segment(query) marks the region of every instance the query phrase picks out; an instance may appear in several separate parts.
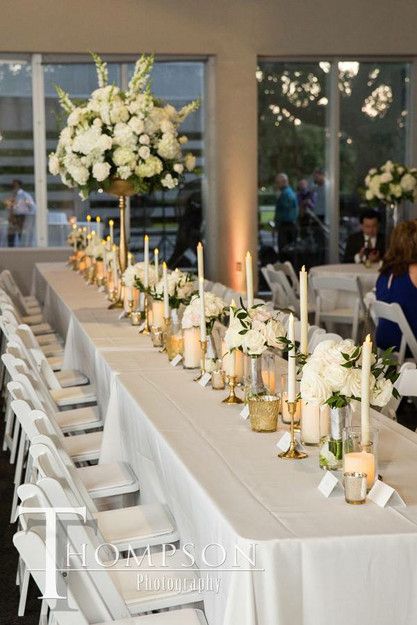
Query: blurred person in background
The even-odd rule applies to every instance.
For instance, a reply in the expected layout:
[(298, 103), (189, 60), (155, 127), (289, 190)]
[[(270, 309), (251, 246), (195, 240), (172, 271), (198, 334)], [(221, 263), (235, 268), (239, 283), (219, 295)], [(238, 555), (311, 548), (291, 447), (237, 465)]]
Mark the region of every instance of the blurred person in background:
[[(22, 244), (22, 237), (24, 229), (33, 231), (34, 216), (36, 213), (36, 205), (31, 195), (22, 189), (22, 181), (15, 178), (12, 182), (12, 193), (11, 197), (5, 200), (5, 204), (8, 211), (8, 246), (11, 247)], [(28, 238), (33, 237), (31, 233)]]
[(297, 238), (297, 222), (299, 211), (297, 197), (294, 191), (289, 184), (288, 176), (284, 173), (279, 173), (276, 177), (276, 186), (278, 193), (275, 210), (275, 226), (278, 237), (278, 247), (281, 261), (283, 258), (283, 253), (285, 253), (285, 248), (294, 244)]
[(384, 236), (380, 231), (380, 223), (381, 217), (377, 210), (367, 209), (360, 216), (360, 231), (350, 235), (347, 241), (343, 261), (345, 263), (361, 263), (367, 260), (372, 263), (377, 263), (383, 258), (385, 249), (385, 243)]

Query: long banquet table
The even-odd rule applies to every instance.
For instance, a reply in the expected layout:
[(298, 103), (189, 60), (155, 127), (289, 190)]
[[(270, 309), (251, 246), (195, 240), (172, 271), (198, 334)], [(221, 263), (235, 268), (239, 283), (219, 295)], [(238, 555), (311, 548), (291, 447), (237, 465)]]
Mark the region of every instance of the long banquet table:
[[(141, 337), (126, 319), (118, 320), (119, 311), (108, 311), (105, 297), (62, 264), (37, 264), (33, 281), (37, 292), (44, 300), (45, 317), (66, 336), (65, 365), (83, 369), (97, 386), (101, 408), (106, 416), (101, 461), (123, 459), (130, 462), (140, 479), (141, 501), (164, 500), (174, 515), (182, 542), (195, 544), (201, 576), (219, 579), (219, 592), (208, 588), (202, 596), (209, 625), (326, 625), (335, 621), (340, 625), (409, 625), (417, 623), (417, 435), (373, 411), (372, 417), (380, 432), (380, 470), (386, 482), (398, 489), (408, 506), (380, 508), (368, 501), (364, 506), (348, 506), (341, 494), (324, 498), (316, 488), (321, 478), (317, 449), (311, 448), (309, 458), (300, 462), (278, 460), (276, 445), (279, 434), (254, 434), (239, 414), (239, 408), (221, 405), (222, 394), (192, 382), (193, 372), (169, 366), (166, 357), (151, 347), (149, 337)], [(201, 553), (205, 545), (222, 545), (228, 554), (224, 565), (213, 570), (202, 561)], [(240, 558), (240, 567), (233, 567), (234, 547), (257, 553), (255, 567)], [(213, 564), (215, 547), (209, 548), (206, 559)]]

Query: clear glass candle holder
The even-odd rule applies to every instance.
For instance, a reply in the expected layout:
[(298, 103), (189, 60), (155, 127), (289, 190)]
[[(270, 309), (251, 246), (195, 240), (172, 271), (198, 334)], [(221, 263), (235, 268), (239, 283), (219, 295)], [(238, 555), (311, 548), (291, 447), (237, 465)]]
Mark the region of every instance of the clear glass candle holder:
[(378, 475), (378, 430), (373, 427), (369, 429), (368, 440), (363, 441), (362, 431), (360, 426), (350, 426), (343, 429), (343, 469), (344, 473), (364, 473), (367, 477), (367, 491), (371, 489)]

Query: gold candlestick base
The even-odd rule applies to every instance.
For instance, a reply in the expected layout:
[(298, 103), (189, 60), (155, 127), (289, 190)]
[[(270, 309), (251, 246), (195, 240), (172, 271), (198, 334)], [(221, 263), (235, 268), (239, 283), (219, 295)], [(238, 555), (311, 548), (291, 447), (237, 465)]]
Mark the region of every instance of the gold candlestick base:
[(288, 411), (291, 417), (291, 431), (290, 429), (291, 436), (291, 440), (289, 448), (284, 452), (279, 453), (278, 457), (285, 459), (303, 459), (309, 456), (307, 453), (297, 449), (297, 443), (295, 439), (295, 435), (294, 418), (297, 406), (297, 402), (287, 402), (288, 406)]
[(124, 307), (124, 305), (123, 301), (121, 297), (121, 288), (120, 285), (118, 289), (113, 289), (111, 295), (111, 303), (108, 307), (108, 309), (112, 310), (113, 309), (120, 309)]
[(128, 300), (128, 308), (127, 317), (131, 317), (134, 306), (134, 300), (132, 299), (130, 300)]
[(237, 378), (236, 376), (228, 376), (229, 395), (224, 399), (223, 398), (222, 403), (229, 405), (240, 404), (244, 404), (243, 400), (238, 397), (235, 393)]
[(200, 340), (201, 352), (201, 365), (199, 374), (194, 378), (194, 381), (199, 381), (203, 376), (206, 372), (206, 355), (208, 342), (206, 338), (204, 341)]
[(148, 296), (146, 292), (144, 295), (144, 318), (145, 324), (143, 328), (139, 331), (139, 334), (145, 335), (149, 335), (151, 331), (150, 328), (149, 324), (148, 307), (149, 306), (148, 301)]
[(171, 318), (166, 318), (164, 317), (163, 329), (162, 334), (162, 346), (160, 350), (159, 349), (160, 353), (166, 352), (167, 351), (166, 346), (166, 342), (167, 334), (169, 330), (171, 322)]

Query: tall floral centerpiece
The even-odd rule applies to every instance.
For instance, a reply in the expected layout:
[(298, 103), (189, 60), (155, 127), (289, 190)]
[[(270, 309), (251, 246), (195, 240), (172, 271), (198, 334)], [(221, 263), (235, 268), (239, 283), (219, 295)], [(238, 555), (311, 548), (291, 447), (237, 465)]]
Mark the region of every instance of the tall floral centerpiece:
[[(305, 402), (322, 405), (326, 404), (330, 406), (330, 423), (329, 434), (323, 437), (320, 443), (320, 464), (321, 468), (336, 469), (341, 468), (342, 460), (342, 429), (350, 425), (350, 407), (352, 400), (361, 400), (361, 364), (362, 348), (349, 339), (338, 341), (326, 340), (318, 344), (314, 351), (308, 358), (302, 369), (300, 388), (301, 397)], [(397, 396), (397, 392), (393, 385), (398, 376), (390, 349), (379, 356), (373, 354), (369, 380), (370, 390), (370, 404), (376, 407), (383, 407), (388, 403), (393, 394)]]
[(262, 304), (248, 309), (243, 307), (237, 308), (230, 307), (231, 320), (225, 335), (225, 342), (229, 352), (237, 349), (244, 353), (248, 358), (250, 365), (250, 370), (248, 384), (248, 395), (261, 395), (266, 394), (267, 390), (262, 381), (261, 356), (268, 348), (283, 349), (286, 345), (285, 337), (286, 333), (282, 319), (282, 313), (269, 309)]
[(376, 206), (382, 202), (386, 208), (386, 225), (385, 232), (387, 245), (392, 230), (397, 224), (400, 217), (399, 210), (400, 205), (405, 201), (413, 202), (417, 200), (417, 168), (409, 168), (402, 164), (395, 163), (389, 160), (378, 168), (374, 168), (370, 169), (365, 179), (365, 197), (368, 202)]
[(60, 175), (63, 183), (70, 188), (78, 188), (82, 198), (86, 199), (91, 192), (103, 190), (119, 197), (120, 219), (120, 267), (123, 272), (127, 265), (127, 250), (125, 230), (125, 197), (137, 193), (149, 193), (157, 189), (173, 189), (179, 185), (185, 173), (195, 171), (196, 159), (191, 153), (183, 154), (183, 147), (187, 142), (187, 136), (179, 134), (179, 127), (189, 114), (199, 107), (197, 99), (178, 110), (156, 98), (150, 89), (150, 76), (153, 65), (153, 57), (143, 55), (136, 63), (134, 72), (126, 91), (108, 83), (107, 65), (98, 55), (93, 55), (97, 71), (98, 87), (86, 102), (76, 103), (61, 88), (57, 88), (60, 104), (68, 116), (67, 124), (60, 134), (56, 151), (49, 155), (49, 170), (54, 175)]

